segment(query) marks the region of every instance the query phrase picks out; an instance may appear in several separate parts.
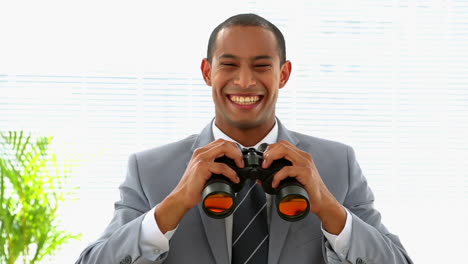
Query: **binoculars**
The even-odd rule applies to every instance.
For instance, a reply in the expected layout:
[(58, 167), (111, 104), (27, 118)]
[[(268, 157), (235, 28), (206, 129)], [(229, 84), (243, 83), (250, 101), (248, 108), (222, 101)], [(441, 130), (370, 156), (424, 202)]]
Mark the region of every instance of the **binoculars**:
[(303, 187), (295, 178), (289, 177), (280, 182), (279, 186), (276, 189), (271, 186), (274, 176), (282, 167), (292, 165), (292, 163), (286, 159), (275, 160), (269, 168), (262, 168), (263, 154), (269, 144), (264, 143), (259, 146), (258, 151), (254, 148), (245, 148), (241, 149), (245, 166), (242, 168), (237, 167), (233, 160), (225, 156), (215, 159), (215, 162), (225, 163), (239, 175), (240, 183), (234, 183), (224, 176), (220, 174), (213, 174), (206, 184), (202, 192), (202, 207), (207, 215), (214, 218), (225, 218), (233, 213), (235, 206), (235, 193), (239, 192), (242, 188), (247, 179), (255, 180), (260, 180), (264, 191), (269, 194), (275, 195), (275, 201), (278, 214), (283, 219), (289, 221), (297, 221), (304, 218), (308, 213), (310, 209), (310, 205), (308, 195), (306, 191)]

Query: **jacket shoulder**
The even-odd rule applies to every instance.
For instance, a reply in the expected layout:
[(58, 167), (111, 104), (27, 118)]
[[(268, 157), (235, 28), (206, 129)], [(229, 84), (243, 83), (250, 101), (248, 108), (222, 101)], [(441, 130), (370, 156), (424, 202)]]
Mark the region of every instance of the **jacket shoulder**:
[(181, 140), (155, 147), (138, 152), (133, 154), (140, 160), (153, 159), (156, 157), (170, 157), (175, 155), (179, 155), (183, 153), (191, 153), (191, 149), (194, 143), (199, 135), (197, 134), (193, 134)]
[(350, 148), (351, 148), (349, 145), (336, 141), (321, 138), (308, 135), (293, 131), (289, 131), (298, 139), (298, 147), (303, 150), (306, 151), (309, 149), (315, 149), (333, 151), (338, 151), (340, 152), (345, 151), (345, 152)]

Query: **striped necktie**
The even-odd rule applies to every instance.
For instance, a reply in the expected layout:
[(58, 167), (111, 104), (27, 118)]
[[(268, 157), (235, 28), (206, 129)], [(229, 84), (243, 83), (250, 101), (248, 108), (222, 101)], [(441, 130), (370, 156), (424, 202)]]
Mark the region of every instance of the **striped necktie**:
[(232, 264), (266, 264), (268, 261), (268, 252), (269, 236), (268, 232), (266, 200), (265, 194), (260, 185), (256, 184), (254, 180), (247, 180), (242, 190), (236, 196), (236, 206), (233, 217), (232, 252)]

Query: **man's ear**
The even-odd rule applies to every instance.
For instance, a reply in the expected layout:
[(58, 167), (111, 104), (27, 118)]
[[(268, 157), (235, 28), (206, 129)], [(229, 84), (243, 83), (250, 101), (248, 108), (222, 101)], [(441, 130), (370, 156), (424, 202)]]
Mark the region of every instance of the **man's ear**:
[(291, 73), (292, 67), (292, 65), (290, 61), (288, 60), (286, 61), (285, 61), (281, 67), (281, 71), (280, 82), (279, 87), (280, 89), (284, 87), (289, 79)]
[(203, 77), (205, 81), (208, 86), (211, 86), (211, 66), (209, 62), (205, 57), (202, 61), (201, 65), (201, 69)]

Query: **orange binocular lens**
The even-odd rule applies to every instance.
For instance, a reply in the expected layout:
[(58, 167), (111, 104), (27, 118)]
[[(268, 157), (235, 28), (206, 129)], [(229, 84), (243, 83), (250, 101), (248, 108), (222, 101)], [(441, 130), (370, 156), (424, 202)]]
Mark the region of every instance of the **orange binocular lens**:
[(215, 194), (209, 195), (205, 198), (204, 203), (204, 207), (214, 214), (220, 214), (224, 213), (228, 211), (233, 207), (234, 201), (233, 197), (232, 197), (225, 193), (219, 193)]
[(278, 205), (279, 212), (283, 214), (284, 216), (289, 217), (296, 217), (301, 215), (305, 213), (308, 207), (308, 202), (304, 197), (297, 195), (289, 195), (282, 199)]

